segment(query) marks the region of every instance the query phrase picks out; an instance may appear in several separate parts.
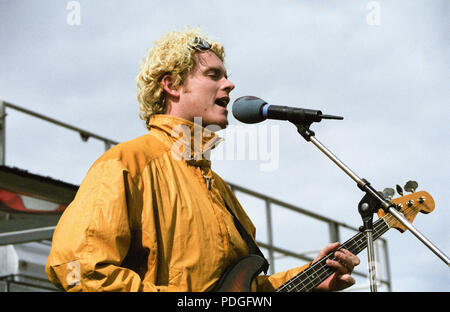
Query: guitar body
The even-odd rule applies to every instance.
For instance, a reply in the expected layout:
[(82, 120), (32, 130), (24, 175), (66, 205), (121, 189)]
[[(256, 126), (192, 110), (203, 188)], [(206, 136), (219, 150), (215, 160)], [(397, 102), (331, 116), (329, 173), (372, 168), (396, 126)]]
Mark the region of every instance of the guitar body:
[(251, 284), (254, 278), (262, 272), (265, 261), (263, 258), (257, 255), (250, 255), (243, 257), (234, 263), (229, 266), (222, 275), (212, 291), (215, 292), (251, 292)]

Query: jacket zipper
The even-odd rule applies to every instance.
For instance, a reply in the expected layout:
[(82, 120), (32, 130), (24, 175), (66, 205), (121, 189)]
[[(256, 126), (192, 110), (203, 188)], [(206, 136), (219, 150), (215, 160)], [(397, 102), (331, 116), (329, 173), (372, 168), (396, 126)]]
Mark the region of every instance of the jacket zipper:
[(206, 185), (207, 188), (210, 192), (211, 190), (211, 182), (212, 178), (211, 177), (207, 177), (204, 173), (203, 169), (201, 168), (200, 167), (202, 176), (204, 178)]

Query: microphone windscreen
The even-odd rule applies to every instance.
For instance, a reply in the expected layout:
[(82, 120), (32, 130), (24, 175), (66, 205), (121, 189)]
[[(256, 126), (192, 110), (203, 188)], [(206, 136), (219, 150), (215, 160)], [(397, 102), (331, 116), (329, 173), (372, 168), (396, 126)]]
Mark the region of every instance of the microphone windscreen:
[(263, 100), (257, 97), (251, 96), (244, 96), (240, 97), (234, 101), (232, 109), (233, 116), (238, 120), (245, 123), (257, 123), (267, 119), (263, 117), (261, 110), (263, 106), (268, 103)]

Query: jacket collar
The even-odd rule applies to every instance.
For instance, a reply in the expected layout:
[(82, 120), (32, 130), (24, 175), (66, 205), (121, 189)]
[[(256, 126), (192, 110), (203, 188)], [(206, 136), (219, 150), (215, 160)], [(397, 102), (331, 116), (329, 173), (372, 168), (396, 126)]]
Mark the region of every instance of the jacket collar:
[(205, 166), (203, 165), (210, 166), (210, 151), (216, 147), (223, 139), (213, 132), (193, 122), (180, 118), (169, 115), (161, 114), (157, 114), (150, 117), (149, 123), (151, 132), (152, 129), (158, 129), (162, 131), (170, 138), (171, 144), (172, 156), (176, 159), (185, 159), (190, 165)]

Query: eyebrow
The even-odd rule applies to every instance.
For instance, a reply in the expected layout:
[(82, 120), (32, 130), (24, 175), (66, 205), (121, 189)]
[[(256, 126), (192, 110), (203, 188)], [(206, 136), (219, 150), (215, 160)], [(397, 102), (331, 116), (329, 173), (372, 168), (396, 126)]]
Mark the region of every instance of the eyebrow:
[(204, 73), (212, 72), (219, 73), (223, 73), (225, 78), (228, 79), (228, 75), (226, 70), (223, 71), (222, 68), (214, 66), (209, 66), (211, 67), (207, 67), (204, 71)]

